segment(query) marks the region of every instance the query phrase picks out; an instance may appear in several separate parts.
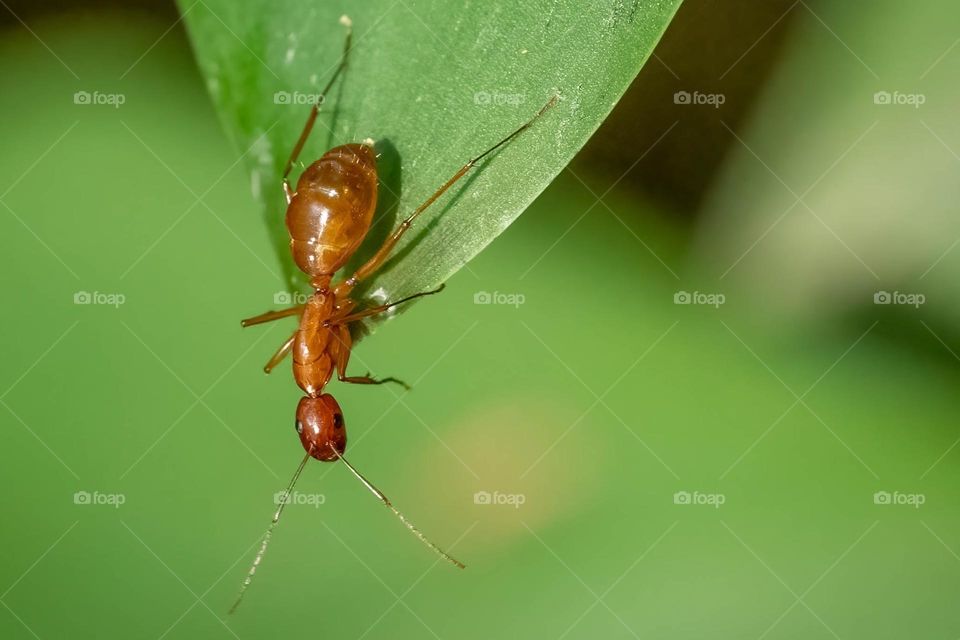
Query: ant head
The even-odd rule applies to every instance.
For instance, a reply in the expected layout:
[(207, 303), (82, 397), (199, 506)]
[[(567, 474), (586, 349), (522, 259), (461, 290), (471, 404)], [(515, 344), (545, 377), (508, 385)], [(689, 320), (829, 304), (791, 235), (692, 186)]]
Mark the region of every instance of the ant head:
[(341, 409), (331, 394), (324, 394), (317, 398), (303, 397), (297, 406), (295, 426), (305, 451), (319, 461), (332, 461), (338, 458), (334, 450), (340, 454), (344, 453), (346, 445), (346, 429)]

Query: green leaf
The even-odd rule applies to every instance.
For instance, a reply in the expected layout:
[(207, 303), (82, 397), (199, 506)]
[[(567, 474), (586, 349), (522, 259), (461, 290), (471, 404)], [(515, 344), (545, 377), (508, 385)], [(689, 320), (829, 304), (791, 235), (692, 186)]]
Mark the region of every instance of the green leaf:
[[(333, 86), (299, 161), (308, 165), (332, 146), (371, 138), (377, 141), (381, 187), (375, 225), (348, 270), (373, 253), (393, 227), (473, 157), (521, 125), (556, 93), (561, 100), (520, 137), (484, 161), (421, 216), (383, 269), (356, 291), (359, 296), (389, 301), (438, 286), (499, 235), (547, 186), (600, 125), (644, 64), (681, 0), (525, 0), (452, 3), (448, 0), (368, 0), (362, 3), (259, 0), (179, 0), (199, 62), (220, 115), (239, 148), (246, 150), (254, 194), (263, 201), (267, 225), (290, 284), (306, 280), (296, 272), (288, 252), (280, 174), (310, 110), (303, 102), (321, 91), (338, 64), (346, 32), (340, 17), (348, 12), (354, 32), (348, 68)], [(292, 173), (293, 183), (302, 169), (299, 164)]]

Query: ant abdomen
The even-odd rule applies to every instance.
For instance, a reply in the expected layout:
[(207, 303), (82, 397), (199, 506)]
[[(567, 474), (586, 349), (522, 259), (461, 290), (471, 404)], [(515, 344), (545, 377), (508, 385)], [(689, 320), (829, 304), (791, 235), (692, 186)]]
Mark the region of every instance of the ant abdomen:
[(287, 207), (286, 224), (291, 238), (290, 245), (294, 260), (299, 269), (311, 277), (331, 275), (342, 267), (359, 246), (369, 229), (376, 206), (378, 182), (375, 153), (367, 144), (349, 144), (333, 148), (306, 169), (298, 180), (296, 191)]

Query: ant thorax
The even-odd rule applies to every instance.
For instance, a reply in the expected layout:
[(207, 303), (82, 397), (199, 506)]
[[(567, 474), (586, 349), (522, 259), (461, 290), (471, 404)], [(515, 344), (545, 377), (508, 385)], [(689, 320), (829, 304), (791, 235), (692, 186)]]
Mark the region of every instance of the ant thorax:
[(304, 306), (298, 330), (294, 338), (292, 353), (294, 379), (308, 397), (314, 398), (319, 396), (332, 375), (337, 356), (338, 344), (328, 323), (334, 308), (334, 295), (328, 291), (315, 291), (307, 300)]

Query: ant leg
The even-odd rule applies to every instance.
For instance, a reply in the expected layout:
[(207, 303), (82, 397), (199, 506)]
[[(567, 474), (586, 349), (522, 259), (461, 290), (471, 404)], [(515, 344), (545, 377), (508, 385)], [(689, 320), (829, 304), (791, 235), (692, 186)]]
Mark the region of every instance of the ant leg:
[(410, 390), (410, 386), (398, 379), (392, 377), (388, 377), (379, 379), (372, 378), (368, 373), (363, 376), (346, 376), (346, 370), (351, 351), (352, 343), (348, 327), (345, 323), (336, 327), (337, 333), (335, 336), (339, 344), (336, 345), (336, 363), (338, 379), (342, 382), (357, 384), (372, 384), (376, 385), (391, 382), (403, 386), (406, 390)]
[(445, 288), (445, 284), (441, 284), (437, 289), (429, 291), (417, 293), (391, 303), (365, 309), (353, 314), (347, 315), (331, 320), (331, 324), (347, 324), (363, 318), (379, 314), (399, 305), (420, 297), (438, 294)]
[(361, 281), (376, 271), (388, 258), (393, 248), (411, 226), (413, 222), (417, 217), (440, 197), (482, 159), (509, 142), (528, 128), (541, 116), (557, 102), (558, 96), (554, 95), (531, 119), (484, 152), (469, 161), (462, 167), (408, 217), (402, 222), (374, 255), (351, 276), (336, 287), (334, 291), (337, 297), (345, 297)]
[(292, 349), (297, 332), (295, 331), (278, 349), (264, 367), (264, 372), (268, 374), (289, 354)]
[[(320, 110), (322, 100), (318, 100), (311, 107), (310, 114), (285, 166), (282, 178), (283, 187), (288, 205), (294, 194), (288, 181), (288, 177), (313, 127)], [(351, 46), (352, 36), (352, 24), (348, 16), (342, 16), (340, 20), (347, 30), (344, 46), (340, 61), (330, 79), (320, 95), (324, 98), (330, 90), (335, 81), (347, 65), (347, 61)]]
[(297, 305), (297, 306), (282, 310), (267, 312), (257, 316), (241, 320), (241, 327), (247, 327), (272, 321), (286, 317), (300, 314), (306, 305)]

